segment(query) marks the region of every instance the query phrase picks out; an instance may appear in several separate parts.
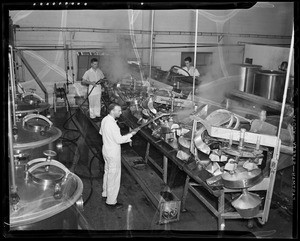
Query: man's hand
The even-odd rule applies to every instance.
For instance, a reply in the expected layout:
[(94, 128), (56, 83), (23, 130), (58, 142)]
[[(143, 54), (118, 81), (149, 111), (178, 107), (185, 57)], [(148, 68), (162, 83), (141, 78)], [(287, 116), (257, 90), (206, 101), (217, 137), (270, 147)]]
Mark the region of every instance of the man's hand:
[(138, 128), (133, 129), (131, 133), (133, 135), (134, 135), (140, 130), (139, 126)]

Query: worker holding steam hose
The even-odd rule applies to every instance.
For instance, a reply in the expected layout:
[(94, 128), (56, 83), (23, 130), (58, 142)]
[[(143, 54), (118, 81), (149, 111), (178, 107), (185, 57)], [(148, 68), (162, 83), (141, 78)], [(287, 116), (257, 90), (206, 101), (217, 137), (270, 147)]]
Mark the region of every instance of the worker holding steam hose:
[(89, 96), (88, 95), (89, 104), (89, 114), (90, 118), (94, 121), (99, 121), (100, 119), (99, 120), (101, 113), (101, 87), (100, 82), (105, 78), (103, 73), (98, 66), (98, 61), (96, 58), (92, 58), (91, 61), (91, 68), (85, 72), (82, 78), (82, 84), (88, 85), (88, 90)]

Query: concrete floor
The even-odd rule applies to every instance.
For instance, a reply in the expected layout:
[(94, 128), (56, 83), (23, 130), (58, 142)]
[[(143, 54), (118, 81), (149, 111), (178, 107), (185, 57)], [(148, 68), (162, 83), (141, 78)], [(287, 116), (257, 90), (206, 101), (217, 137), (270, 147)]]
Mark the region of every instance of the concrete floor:
[[(121, 186), (118, 201), (124, 204), (123, 208), (116, 210), (112, 210), (106, 207), (104, 202), (101, 197), (102, 188), (103, 166), (103, 162), (99, 153), (94, 158), (96, 151), (91, 151), (87, 146), (85, 137), (81, 136), (77, 141), (82, 153), (74, 171), (82, 179), (84, 186), (83, 194), (84, 206), (84, 210), (81, 216), (81, 229), (88, 230), (87, 235), (104, 236), (148, 236), (186, 237), (190, 236), (194, 237), (233, 237), (247, 235), (243, 237), (272, 238), (292, 238), (295, 232), (294, 217), (288, 212), (278, 205), (272, 203), (268, 220), (264, 225), (260, 225), (257, 220), (254, 220), (254, 226), (250, 230), (247, 226), (248, 222), (244, 219), (232, 220), (226, 220), (226, 235), (217, 233), (217, 218), (189, 191), (186, 202), (187, 212), (180, 213), (180, 220), (178, 221), (162, 225), (158, 224), (159, 216), (159, 212), (148, 199), (140, 186), (129, 173), (122, 164)], [(56, 113), (53, 116), (54, 125), (59, 128), (64, 132), (66, 126), (71, 129), (75, 128), (71, 121), (64, 125), (66, 120), (69, 116), (65, 108), (58, 108)], [(180, 185), (182, 178), (178, 175), (173, 176), (175, 185), (178, 177), (177, 183), (172, 190), (179, 198), (182, 195), (183, 185)], [(138, 152), (142, 152), (145, 147), (144, 141), (137, 134), (133, 141), (133, 148)], [(60, 156), (60, 161), (68, 167), (72, 166), (72, 156), (71, 152), (65, 151)], [(71, 139), (79, 134), (74, 131), (70, 131), (64, 136)], [(131, 148), (128, 144), (124, 144), (121, 149)], [(100, 148), (99, 143), (94, 144)], [(95, 135), (98, 135), (95, 128)], [(239, 231), (244, 233), (235, 233)]]

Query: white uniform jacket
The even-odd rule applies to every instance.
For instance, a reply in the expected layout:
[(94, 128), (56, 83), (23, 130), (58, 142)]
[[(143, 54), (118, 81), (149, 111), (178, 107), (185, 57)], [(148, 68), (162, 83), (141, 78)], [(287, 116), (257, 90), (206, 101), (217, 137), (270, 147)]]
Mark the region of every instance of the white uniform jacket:
[[(84, 74), (82, 78), (85, 80), (87, 80), (95, 83), (101, 79), (105, 78), (104, 77), (104, 75), (102, 71), (98, 68), (97, 67), (96, 71), (91, 68), (84, 73)], [(91, 94), (89, 95), (96, 95), (101, 94), (101, 86), (100, 84), (96, 86), (95, 86)], [(88, 92), (88, 94), (91, 90), (93, 86), (91, 85), (89, 85)]]
[(104, 117), (101, 123), (100, 132), (98, 132), (102, 135), (103, 143), (103, 148), (102, 146), (103, 155), (119, 157), (120, 159), (121, 155), (121, 146), (120, 144), (126, 143), (131, 141), (132, 134), (128, 134), (123, 136), (121, 135), (119, 126), (117, 124), (115, 119), (109, 114), (105, 117)]
[[(188, 70), (186, 66), (182, 68), (187, 71), (190, 75), (190, 76), (194, 76), (194, 72), (195, 72), (195, 76), (198, 77), (200, 76), (200, 74), (197, 69), (192, 66), (191, 66), (189, 70)], [(178, 73), (183, 75), (188, 76), (186, 72), (180, 69), (178, 69)]]

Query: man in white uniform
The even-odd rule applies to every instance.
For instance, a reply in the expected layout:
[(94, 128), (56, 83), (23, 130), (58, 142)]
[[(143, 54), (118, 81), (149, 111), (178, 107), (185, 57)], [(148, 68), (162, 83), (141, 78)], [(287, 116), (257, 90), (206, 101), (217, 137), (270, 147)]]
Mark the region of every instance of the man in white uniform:
[[(189, 76), (194, 76), (194, 72), (195, 72), (195, 76), (198, 77), (200, 76), (200, 74), (197, 69), (192, 66), (192, 61), (191, 57), (187, 57), (184, 59), (185, 63), (186, 66), (182, 68), (185, 70), (191, 75)], [(184, 71), (180, 69), (179, 70), (178, 68), (177, 73), (187, 76), (189, 75)]]
[(109, 105), (108, 110), (108, 114), (101, 122), (100, 132), (99, 132), (102, 136), (103, 143), (102, 152), (105, 163), (104, 169), (103, 186), (102, 197), (106, 199), (106, 205), (117, 208), (121, 208), (122, 204), (117, 202), (117, 198), (119, 191), (120, 187), (121, 173), (121, 144), (126, 143), (131, 141), (131, 137), (137, 133), (138, 129), (136, 129), (129, 133), (123, 136), (121, 135), (119, 126), (117, 124), (115, 119), (120, 117), (122, 113), (121, 108), (119, 105), (113, 103)]
[(88, 85), (88, 91), (89, 97), (88, 95), (89, 103), (89, 114), (91, 119), (96, 120), (94, 121), (99, 120), (99, 119), (101, 112), (101, 87), (100, 83), (96, 83), (100, 80), (104, 79), (104, 75), (102, 71), (98, 68), (98, 61), (96, 58), (92, 58), (91, 61), (91, 68), (85, 72), (82, 78), (82, 83), (86, 85)]

